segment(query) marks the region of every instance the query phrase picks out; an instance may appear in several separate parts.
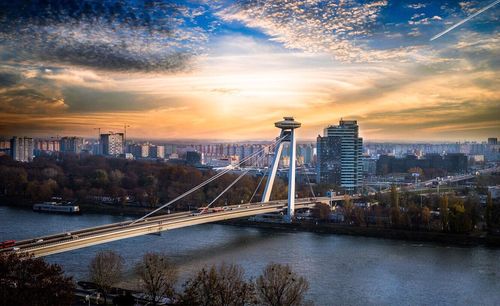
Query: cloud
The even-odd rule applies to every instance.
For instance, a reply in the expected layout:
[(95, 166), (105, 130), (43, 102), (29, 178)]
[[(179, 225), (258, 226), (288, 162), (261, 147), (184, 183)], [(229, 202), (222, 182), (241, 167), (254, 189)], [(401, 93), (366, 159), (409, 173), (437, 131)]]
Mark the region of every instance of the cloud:
[(38, 91), (31, 89), (10, 89), (5, 91), (0, 91), (0, 113), (30, 114), (52, 114), (65, 111), (68, 107), (65, 103), (64, 99), (62, 98), (49, 97)]
[(407, 5), (408, 8), (417, 9), (425, 8), (427, 5), (424, 3), (413, 3), (415, 4), (411, 4)]
[(428, 25), (436, 21), (441, 21), (442, 19), (441, 17), (436, 15), (432, 17), (427, 17), (419, 19), (417, 18), (420, 16), (425, 16), (425, 14), (416, 14), (407, 22), (411, 25)]
[[(377, 19), (382, 8), (387, 5), (387, 1), (309, 1), (305, 0), (293, 1), (282, 0), (272, 1), (249, 1), (241, 0), (217, 13), (223, 20), (240, 22), (250, 27), (261, 29), (275, 41), (281, 43), (287, 48), (300, 50), (315, 53), (329, 53), (339, 60), (348, 61), (358, 60), (365, 61), (388, 56), (380, 52), (369, 52), (363, 45), (363, 41), (372, 35), (371, 29), (377, 25)], [(359, 44), (354, 43), (359, 38)]]
[(30, 73), (30, 71), (6, 66), (3, 66), (0, 71), (0, 113), (41, 114), (46, 114), (62, 112), (67, 109), (64, 99), (57, 89), (51, 84), (45, 82), (37, 77), (37, 73)]
[(469, 15), (474, 13), (477, 11), (481, 8), (480, 3), (476, 1), (460, 1), (459, 4), (460, 8), (467, 14)]
[[(51, 11), (38, 4), (29, 9), (15, 11), (4, 2), (0, 3), (0, 14), (7, 10), (11, 17), (0, 16), (0, 130), (1, 134), (52, 135), (59, 133), (94, 136), (93, 127), (116, 129), (128, 122), (131, 137), (168, 138), (270, 139), (277, 135), (272, 123), (288, 113), (304, 124), (299, 131), (301, 139), (313, 139), (324, 126), (334, 123), (341, 117), (359, 119), (363, 136), (369, 139), (422, 140), (482, 138), (498, 130), (498, 66), (499, 37), (491, 26), (482, 33), (476, 28), (466, 29), (429, 45), (428, 38), (444, 24), (441, 17), (448, 21), (464, 15), (457, 3), (449, 6), (455, 10), (451, 13), (430, 2), (424, 7), (409, 7), (385, 2), (308, 0), (290, 1), (239, 1), (214, 7), (213, 2), (195, 0), (193, 8), (171, 2), (150, 1), (153, 7), (142, 7), (142, 1), (122, 0), (93, 1), (47, 0), (52, 6)], [(11, 1), (16, 7), (25, 1)], [(124, 6), (115, 11), (114, 3)]]
[(203, 10), (189, 8), (172, 2), (152, 1), (141, 5), (134, 1), (121, 0), (111, 1), (75, 1), (49, 0), (28, 5), (23, 1), (3, 1), (0, 5), (1, 16), (0, 21), (0, 38), (2, 50), (0, 56), (4, 61), (25, 62), (42, 62), (60, 65), (73, 65), (108, 71), (146, 71), (173, 72), (186, 69), (193, 55), (201, 53), (208, 36), (203, 29), (195, 24), (195, 18), (203, 14)]
[(16, 85), (20, 80), (21, 82), (22, 77), (19, 73), (15, 72), (4, 71), (0, 71), (0, 89), (7, 87), (10, 87)]

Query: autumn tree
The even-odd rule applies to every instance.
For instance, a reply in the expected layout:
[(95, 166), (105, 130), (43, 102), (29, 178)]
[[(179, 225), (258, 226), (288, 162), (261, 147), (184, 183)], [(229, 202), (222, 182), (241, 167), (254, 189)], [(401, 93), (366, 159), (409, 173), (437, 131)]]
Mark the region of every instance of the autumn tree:
[(135, 271), (139, 279), (141, 289), (147, 294), (152, 305), (156, 305), (165, 297), (173, 299), (175, 292), (174, 287), (177, 280), (178, 273), (176, 268), (168, 259), (166, 255), (155, 253), (146, 253), (143, 258), (135, 267)]
[(8, 254), (0, 254), (0, 305), (5, 306), (15, 305), (24, 306), (56, 306), (71, 305), (73, 298), (73, 291), (75, 286), (71, 277), (65, 276), (63, 271), (59, 265), (55, 264), (48, 264), (42, 258), (25, 257), (12, 253)]
[(106, 171), (102, 169), (96, 169), (93, 173), (91, 177), (92, 184), (96, 187), (99, 188), (106, 187), (109, 182), (108, 175)]
[(454, 197), (453, 197), (449, 206), (449, 210), (448, 217), (449, 228), (451, 232), (461, 233), (462, 232), (469, 231), (465, 222), (465, 210), (464, 203), (460, 200)]
[(352, 198), (349, 195), (345, 194), (344, 197), (343, 208), (345, 217), (347, 222), (351, 224), (353, 212), (354, 206)]
[(96, 256), (92, 259), (89, 265), (89, 274), (90, 280), (96, 284), (104, 296), (105, 305), (107, 301), (106, 294), (110, 291), (111, 287), (120, 281), (122, 277), (124, 260), (120, 255), (109, 250), (98, 252)]
[(422, 168), (418, 167), (413, 167), (408, 170), (408, 173), (413, 174), (418, 174), (418, 176), (423, 176), (424, 172), (423, 172)]
[(316, 203), (312, 211), (313, 211), (313, 217), (319, 220), (329, 220), (330, 215), (331, 213), (331, 209), (329, 205), (328, 204), (320, 203)]
[(244, 279), (244, 272), (241, 266), (232, 264), (223, 264), (219, 266), (214, 265), (209, 268), (204, 268), (200, 271), (192, 278), (186, 282), (184, 291), (180, 299), (180, 304), (184, 305), (223, 306), (232, 306), (249, 304), (253, 299), (253, 285)]
[(400, 215), (399, 198), (399, 194), (397, 189), (395, 185), (391, 185), (391, 192), (390, 196), (391, 202), (391, 221), (394, 226), (399, 226), (400, 224), (400, 220), (401, 216)]
[(298, 306), (303, 304), (305, 294), (309, 287), (308, 281), (304, 277), (297, 274), (293, 271), (289, 265), (284, 265), (273, 263), (271, 263), (264, 269), (263, 274), (258, 277), (256, 281), (256, 289), (258, 304), (260, 305), (273, 306)]
[(12, 167), (6, 166), (0, 166), (0, 192), (8, 196), (15, 196), (20, 194), (24, 190), (26, 185), (28, 182), (28, 175), (27, 171), (23, 168)]
[(426, 206), (422, 208), (421, 212), (421, 216), (422, 222), (426, 227), (426, 229), (429, 229), (431, 217), (431, 213), (429, 208)]
[(465, 211), (465, 217), (466, 227), (469, 231), (475, 229), (480, 219), (480, 215), (479, 200), (477, 197), (470, 196), (469, 195), (464, 203)]
[(410, 203), (407, 209), (407, 213), (406, 214), (409, 227), (413, 229), (417, 229), (420, 227), (421, 215), (421, 211), (414, 203)]
[(440, 217), (442, 225), (443, 231), (448, 231), (449, 227), (449, 219), (448, 202), (448, 198), (445, 194), (444, 196), (440, 198)]

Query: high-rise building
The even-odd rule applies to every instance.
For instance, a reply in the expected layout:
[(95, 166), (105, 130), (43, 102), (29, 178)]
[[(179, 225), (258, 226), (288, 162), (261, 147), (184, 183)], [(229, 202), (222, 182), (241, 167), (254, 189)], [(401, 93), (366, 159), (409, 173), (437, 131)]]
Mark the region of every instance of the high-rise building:
[(368, 155), (364, 155), (363, 158), (363, 172), (364, 176), (368, 177), (376, 175), (376, 171), (377, 159), (373, 158), (372, 158)]
[(60, 151), (60, 141), (61, 140), (52, 138), (50, 139), (38, 139), (34, 140), (34, 147), (35, 151), (47, 151), (56, 152)]
[(353, 120), (341, 120), (339, 125), (331, 125), (324, 129), (324, 136), (318, 136), (317, 141), (317, 181), (321, 183), (333, 184), (341, 187), (349, 192), (355, 192), (358, 187), (362, 185), (363, 175), (363, 159), (362, 138), (358, 138), (358, 128), (357, 121)]
[(130, 146), (129, 145), (129, 150), (132, 155), (136, 158), (145, 158), (149, 157), (150, 153), (150, 144), (134, 144)]
[(114, 133), (110, 132), (109, 134), (100, 134), (100, 153), (103, 155), (113, 156), (117, 156), (124, 153), (124, 133)]
[(14, 137), (10, 140), (11, 156), (16, 161), (28, 162), (33, 160), (34, 154), (34, 143), (33, 138), (23, 137)]
[(0, 139), (0, 149), (10, 149), (10, 140), (6, 139)]
[(152, 158), (165, 158), (165, 147), (161, 145), (153, 145), (149, 147), (149, 157)]
[(60, 151), (62, 152), (77, 153), (75, 154), (81, 153), (81, 152), (83, 148), (84, 142), (83, 138), (79, 137), (62, 137), (60, 140)]
[(300, 144), (302, 145), (298, 145), (297, 152), (298, 156), (303, 158), (302, 159), (304, 164), (310, 164), (312, 163), (313, 155), (313, 145), (311, 144)]

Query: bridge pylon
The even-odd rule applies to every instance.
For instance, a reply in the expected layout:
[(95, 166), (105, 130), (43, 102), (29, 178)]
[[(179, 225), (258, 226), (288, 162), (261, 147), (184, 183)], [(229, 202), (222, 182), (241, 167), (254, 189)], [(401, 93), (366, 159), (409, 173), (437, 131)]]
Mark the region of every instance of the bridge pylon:
[(272, 163), (271, 163), (269, 175), (262, 198), (262, 202), (267, 202), (269, 201), (274, 181), (278, 168), (279, 163), (282, 153), (284, 143), (289, 142), (289, 163), (290, 161), (288, 180), (288, 204), (287, 221), (290, 222), (294, 214), (295, 198), (295, 187), (296, 165), (296, 134), (295, 130), (301, 126), (301, 123), (295, 121), (293, 117), (284, 117), (284, 120), (275, 123), (276, 127), (282, 129), (278, 139), (281, 139), (276, 146)]

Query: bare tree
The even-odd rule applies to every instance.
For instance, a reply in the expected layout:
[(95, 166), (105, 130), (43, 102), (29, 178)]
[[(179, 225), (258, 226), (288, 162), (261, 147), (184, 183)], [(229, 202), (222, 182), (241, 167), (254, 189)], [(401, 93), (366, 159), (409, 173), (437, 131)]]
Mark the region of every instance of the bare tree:
[(72, 278), (64, 275), (64, 272), (59, 265), (46, 263), (43, 259), (30, 256), (20, 255), (13, 253), (0, 253), (0, 305), (60, 306), (72, 304), (75, 285)]
[(102, 292), (104, 296), (104, 301), (106, 305), (107, 302), (106, 293), (110, 290), (112, 286), (120, 281), (122, 277), (123, 269), (123, 258), (118, 254), (109, 250), (104, 251), (100, 251), (91, 261), (89, 265), (89, 274), (91, 281), (95, 283), (99, 288)]
[(168, 259), (166, 255), (155, 253), (147, 253), (143, 256), (143, 260), (136, 265), (135, 270), (136, 273), (139, 277), (142, 288), (149, 298), (153, 305), (157, 305), (163, 297), (173, 298), (175, 293), (174, 286), (177, 280), (178, 273), (175, 267)]
[(181, 305), (227, 306), (232, 306), (249, 304), (253, 299), (253, 285), (244, 280), (244, 271), (241, 266), (232, 264), (228, 265), (223, 263), (220, 267), (212, 266), (209, 269), (205, 268), (198, 272), (197, 275), (186, 283), (184, 292), (181, 298)]
[(270, 263), (264, 270), (263, 274), (256, 279), (256, 288), (259, 305), (276, 306), (296, 306), (304, 304), (304, 296), (309, 287), (308, 281), (303, 277), (293, 272), (290, 266), (273, 263)]

